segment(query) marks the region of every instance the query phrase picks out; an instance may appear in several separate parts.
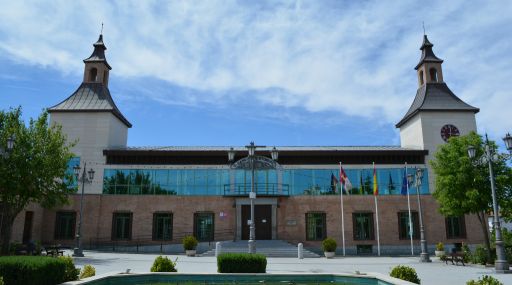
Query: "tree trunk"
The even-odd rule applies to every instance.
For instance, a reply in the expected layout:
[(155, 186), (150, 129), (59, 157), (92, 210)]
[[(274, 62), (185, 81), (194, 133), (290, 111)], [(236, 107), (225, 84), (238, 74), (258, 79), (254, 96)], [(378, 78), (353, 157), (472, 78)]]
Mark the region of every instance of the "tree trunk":
[(477, 215), (478, 218), (482, 227), (483, 232), (484, 234), (484, 238), (485, 246), (487, 250), (487, 263), (492, 263), (492, 260), (490, 242), (489, 231), (487, 227), (487, 222), (485, 218), (485, 213), (483, 212), (478, 212)]

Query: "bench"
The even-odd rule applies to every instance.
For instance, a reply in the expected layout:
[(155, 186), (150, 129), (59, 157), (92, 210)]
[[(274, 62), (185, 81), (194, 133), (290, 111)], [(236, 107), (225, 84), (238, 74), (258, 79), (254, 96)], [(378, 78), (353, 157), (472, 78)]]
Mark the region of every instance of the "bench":
[[(444, 260), (447, 265), (449, 260), (450, 261), (451, 261), (453, 265), (458, 265), (459, 262), (461, 262), (463, 266), (465, 266), (464, 259), (464, 253), (460, 252), (455, 252), (448, 255), (444, 256)], [(455, 260), (455, 264), (454, 262)]]
[(45, 251), (47, 256), (57, 257), (58, 256), (63, 256), (64, 251), (62, 250), (60, 246), (49, 246), (44, 248)]

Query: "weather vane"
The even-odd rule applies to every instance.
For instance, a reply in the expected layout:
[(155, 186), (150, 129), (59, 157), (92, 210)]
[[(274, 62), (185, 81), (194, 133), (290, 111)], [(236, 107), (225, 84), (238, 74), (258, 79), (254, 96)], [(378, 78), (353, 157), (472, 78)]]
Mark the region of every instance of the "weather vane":
[(102, 34), (103, 30), (103, 21), (101, 24), (101, 30), (100, 34)]
[(424, 22), (423, 20), (422, 23), (424, 35), (426, 35)]

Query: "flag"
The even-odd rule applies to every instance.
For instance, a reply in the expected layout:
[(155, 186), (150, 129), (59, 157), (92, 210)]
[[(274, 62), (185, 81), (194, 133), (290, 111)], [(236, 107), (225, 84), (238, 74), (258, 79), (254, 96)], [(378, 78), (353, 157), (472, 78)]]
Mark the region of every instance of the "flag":
[(379, 195), (379, 191), (377, 181), (377, 175), (376, 171), (375, 164), (373, 164), (374, 168), (373, 173), (373, 193), (375, 196)]
[(340, 162), (340, 177), (339, 181), (341, 182), (342, 187), (342, 191), (343, 191), (347, 194), (349, 193), (352, 188), (352, 185), (346, 173), (342, 167)]
[(337, 178), (335, 177), (333, 173), (331, 173), (331, 189), (332, 193), (336, 193), (337, 191), (337, 185), (339, 182)]
[(408, 193), (408, 184), (406, 171), (404, 170), (403, 180), (402, 185), (401, 194), (403, 195), (407, 195)]
[(364, 189), (364, 185), (362, 176), (363, 176), (362, 172), (360, 172), (360, 193), (362, 196), (365, 192)]

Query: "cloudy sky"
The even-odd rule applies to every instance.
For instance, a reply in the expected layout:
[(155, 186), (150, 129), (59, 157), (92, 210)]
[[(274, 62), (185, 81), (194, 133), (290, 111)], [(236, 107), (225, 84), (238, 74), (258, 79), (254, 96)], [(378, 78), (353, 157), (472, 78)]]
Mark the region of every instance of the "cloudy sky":
[(479, 131), (489, 133), (493, 139), (499, 139), (507, 132), (512, 131), (510, 82), (512, 78), (512, 1), (221, 1), (32, 1), (1, 1), (0, 16), (0, 109), (21, 105), (26, 118), (37, 116), (43, 109), (58, 103), (71, 94), (82, 81), (83, 59), (89, 56), (100, 32), (102, 21), (108, 61), (112, 67), (109, 88), (119, 108), (134, 126), (129, 133), (129, 145), (243, 145), (252, 140), (267, 145), (399, 145), (398, 131), (394, 126), (409, 108), (418, 87), (414, 67), (419, 59), (423, 32), (422, 21), (437, 56), (445, 60), (443, 67), (444, 81), (462, 99), (481, 110), (477, 117)]

